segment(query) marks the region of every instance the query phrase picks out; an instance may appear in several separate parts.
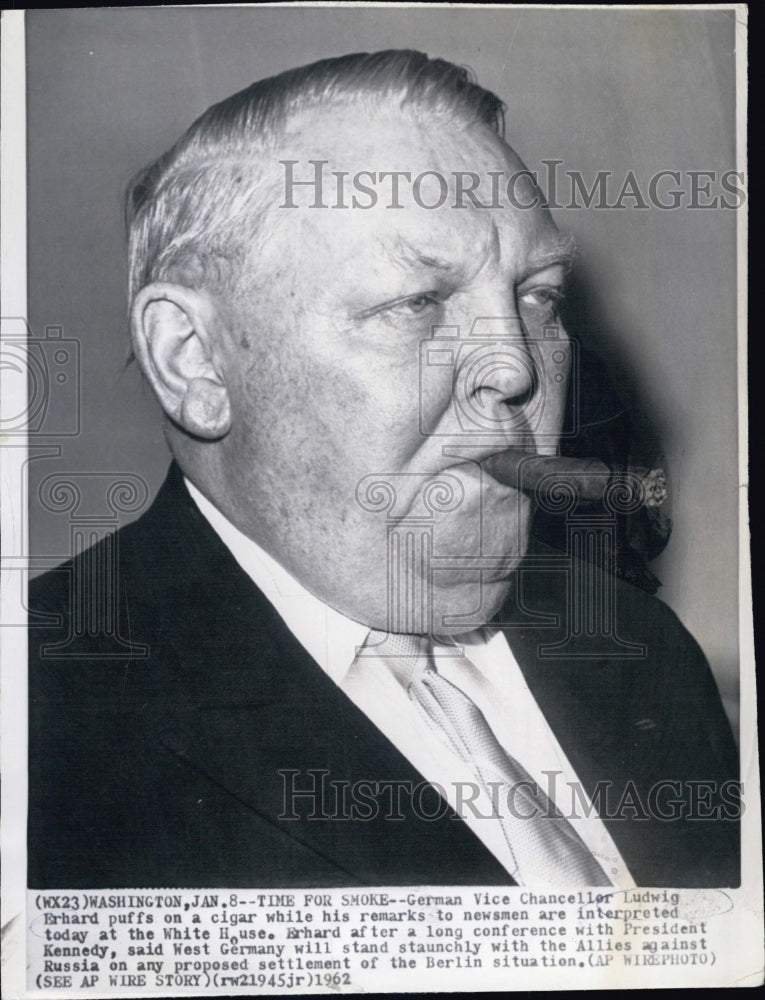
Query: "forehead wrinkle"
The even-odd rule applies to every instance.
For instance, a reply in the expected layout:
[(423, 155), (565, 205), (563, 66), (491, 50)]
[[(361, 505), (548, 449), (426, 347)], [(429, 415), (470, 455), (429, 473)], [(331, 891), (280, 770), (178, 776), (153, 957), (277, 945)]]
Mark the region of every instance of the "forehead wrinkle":
[(495, 218), (489, 220), (483, 245), (474, 255), (473, 266), (466, 268), (466, 280), (472, 282), (478, 279), (482, 272), (488, 268), (499, 268), (502, 260), (502, 244), (500, 231)]
[(493, 260), (500, 266), (502, 262), (502, 243), (499, 228), (497, 224), (496, 218), (491, 218), (489, 227), (487, 231), (482, 263), (479, 270), (483, 268), (488, 261)]

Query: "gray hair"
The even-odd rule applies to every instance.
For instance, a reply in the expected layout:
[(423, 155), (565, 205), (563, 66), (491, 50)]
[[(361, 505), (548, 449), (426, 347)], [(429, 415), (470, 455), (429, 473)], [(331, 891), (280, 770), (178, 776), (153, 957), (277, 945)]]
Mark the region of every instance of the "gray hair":
[(469, 69), (410, 50), (392, 50), (326, 59), (257, 82), (206, 110), (170, 150), (134, 177), (126, 197), (125, 212), (129, 238), (129, 300), (150, 281), (180, 281), (190, 286), (219, 286), (240, 272), (242, 264), (257, 242), (258, 230), (266, 205), (266, 187), (262, 172), (254, 169), (253, 154), (271, 150), (293, 113), (329, 104), (383, 106), (406, 113), (425, 113), (428, 120), (487, 125), (500, 136), (504, 134), (504, 105), (494, 94), (476, 84)]

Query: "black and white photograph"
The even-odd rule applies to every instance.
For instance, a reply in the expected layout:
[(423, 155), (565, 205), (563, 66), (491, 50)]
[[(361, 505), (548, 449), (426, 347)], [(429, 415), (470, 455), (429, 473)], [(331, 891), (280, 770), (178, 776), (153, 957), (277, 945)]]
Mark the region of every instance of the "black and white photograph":
[(752, 985), (762, 984), (762, 877), (747, 496), (746, 265), (746, 6), (737, 4), (651, 7), (397, 4), (259, 4), (3, 12), (2, 355), (3, 946), (14, 997), (198, 996)]

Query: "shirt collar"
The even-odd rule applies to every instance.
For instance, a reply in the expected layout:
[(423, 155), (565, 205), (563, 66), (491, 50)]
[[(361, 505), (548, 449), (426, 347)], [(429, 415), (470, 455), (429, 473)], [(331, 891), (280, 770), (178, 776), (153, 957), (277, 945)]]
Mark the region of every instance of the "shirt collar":
[(337, 685), (342, 681), (369, 633), (369, 627), (346, 617), (309, 592), (282, 566), (256, 543), (233, 525), (185, 476), (184, 482), (193, 500), (202, 514), (208, 521), (244, 571), (269, 600), (290, 630), (309, 654)]

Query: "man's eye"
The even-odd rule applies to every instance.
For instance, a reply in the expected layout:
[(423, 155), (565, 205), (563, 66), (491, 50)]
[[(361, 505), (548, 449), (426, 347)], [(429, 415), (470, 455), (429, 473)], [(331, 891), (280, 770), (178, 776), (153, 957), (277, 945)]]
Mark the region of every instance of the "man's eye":
[(540, 308), (545, 309), (558, 304), (564, 297), (562, 289), (551, 287), (541, 287), (524, 293), (520, 298), (522, 303)]
[(446, 297), (436, 292), (429, 292), (410, 296), (380, 305), (356, 315), (357, 320), (366, 320), (379, 315), (380, 319), (406, 318), (423, 314), (433, 307), (441, 304)]
[(557, 310), (564, 297), (562, 288), (545, 286), (527, 291), (519, 297), (520, 305), (531, 309), (545, 318), (553, 316)]
[(432, 306), (438, 304), (438, 297), (433, 293), (427, 293), (410, 297), (390, 307), (390, 311), (395, 311), (401, 313), (418, 314), (423, 312)]

